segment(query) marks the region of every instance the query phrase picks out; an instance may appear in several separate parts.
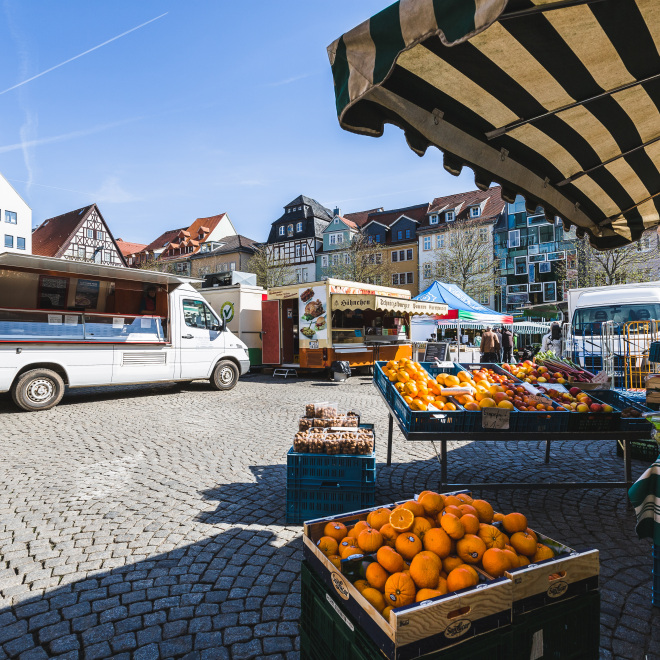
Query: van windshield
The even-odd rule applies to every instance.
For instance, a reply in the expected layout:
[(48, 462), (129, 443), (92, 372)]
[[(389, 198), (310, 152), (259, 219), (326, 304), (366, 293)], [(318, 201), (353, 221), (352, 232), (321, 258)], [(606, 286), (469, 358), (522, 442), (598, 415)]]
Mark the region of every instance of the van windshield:
[(660, 318), (660, 303), (637, 303), (635, 304), (615, 304), (602, 306), (581, 308), (576, 310), (573, 319), (573, 331), (578, 334), (600, 334), (602, 323), (610, 321), (620, 325), (633, 321), (646, 321)]

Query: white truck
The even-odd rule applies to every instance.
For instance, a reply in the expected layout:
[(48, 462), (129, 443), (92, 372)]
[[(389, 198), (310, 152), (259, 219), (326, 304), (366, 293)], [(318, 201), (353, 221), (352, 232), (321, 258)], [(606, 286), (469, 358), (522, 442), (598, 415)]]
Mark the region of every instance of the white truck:
[(164, 273), (4, 252), (0, 257), (0, 392), (10, 392), (16, 405), (27, 411), (47, 410), (58, 404), (67, 388), (208, 379), (217, 390), (230, 390), (250, 367), (246, 345), (229, 331), (224, 323), (187, 279)]

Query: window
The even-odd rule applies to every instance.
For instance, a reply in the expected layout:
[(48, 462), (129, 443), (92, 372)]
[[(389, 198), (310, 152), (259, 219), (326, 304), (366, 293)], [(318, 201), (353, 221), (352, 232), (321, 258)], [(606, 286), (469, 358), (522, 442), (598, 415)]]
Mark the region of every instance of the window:
[(341, 244), (343, 243), (343, 239), (344, 237), (342, 233), (338, 233), (336, 239), (337, 244)]
[(404, 231), (400, 230), (397, 232), (397, 236), (398, 240), (402, 240), (403, 238), (403, 232)]
[(104, 256), (104, 261), (108, 262), (112, 262), (113, 260), (113, 253), (110, 251), (105, 251)]
[(520, 247), (520, 230), (513, 230), (508, 232), (508, 247), (511, 248)]
[(287, 236), (293, 236), (293, 224), (289, 224), (287, 227)]
[(78, 250), (78, 258), (83, 259), (86, 257), (86, 251), (84, 247), (79, 247)]
[(17, 212), (5, 211), (5, 222), (8, 223), (13, 224), (17, 224)]
[(413, 258), (413, 249), (408, 249), (406, 252), (406, 259), (408, 260), (412, 260)]
[(349, 254), (345, 252), (344, 257), (344, 262), (346, 265), (350, 265), (351, 261), (351, 258)]
[(325, 255), (321, 257), (321, 264), (323, 268), (327, 268), (328, 266), (328, 257)]
[(470, 207), (470, 217), (472, 218), (479, 217), (480, 215), (481, 210), (479, 206), (474, 206)]
[(399, 281), (398, 278), (398, 274), (393, 274), (392, 277), (392, 284), (394, 285), (398, 285)]
[(543, 289), (543, 285), (544, 284), (540, 283), (529, 284), (529, 292), (532, 293), (542, 293)]
[(406, 239), (410, 239), (411, 237), (411, 231), (410, 229), (406, 229), (405, 232), (405, 237)]
[(506, 270), (506, 258), (498, 258), (496, 262), (496, 269), (499, 270)]
[(334, 266), (338, 266), (339, 264), (339, 259), (340, 255), (339, 254), (335, 254), (333, 255), (332, 256), (332, 262)]
[(553, 242), (554, 238), (554, 227), (551, 225), (547, 225), (539, 227), (539, 242), (543, 244), (544, 243), (548, 243)]
[(296, 231), (298, 232), (302, 232), (303, 228), (303, 224), (302, 222), (298, 222), (296, 225)]
[(527, 275), (527, 262), (526, 257), (522, 256), (523, 257), (514, 257), (514, 271), (515, 275)]
[(449, 211), (445, 212), (445, 221), (447, 222), (451, 222), (455, 220), (455, 212), (453, 211)]
[(393, 251), (392, 254), (392, 262), (397, 262), (398, 260), (398, 253), (397, 251)]
[[(184, 318), (185, 322), (188, 327), (212, 330), (220, 330), (221, 324), (216, 316), (204, 302), (197, 300), (185, 299), (182, 301)], [(177, 264), (177, 266), (182, 265), (186, 264)]]
[(337, 235), (333, 233), (329, 235), (329, 244), (331, 245), (335, 245), (336, 243), (336, 237)]
[(432, 214), (429, 221), (431, 225), (435, 225), (438, 224), (438, 215), (436, 214)]
[(97, 230), (96, 233), (96, 239), (99, 240), (103, 240), (104, 238), (104, 232), (99, 230)]
[(513, 214), (520, 213), (525, 211), (525, 207), (524, 200), (521, 196), (517, 196), (514, 204), (508, 204), (508, 213)]
[(377, 234), (375, 237), (376, 242), (379, 243), (382, 241), (382, 236), (381, 234)]
[(423, 266), (423, 275), (424, 279), (430, 279), (432, 276), (432, 264), (430, 263), (424, 263)]
[(431, 243), (432, 241), (430, 236), (428, 236), (423, 238), (423, 249), (426, 251), (431, 250)]
[(537, 263), (544, 262), (546, 258), (546, 254), (539, 254), (535, 255), (528, 255), (528, 262), (531, 263)]
[(564, 260), (565, 258), (565, 252), (561, 251), (562, 252), (557, 252), (547, 253), (546, 257), (548, 262), (549, 261), (555, 261)]
[(285, 234), (285, 226), (283, 225), (282, 224), (279, 228), (279, 234), (280, 236), (284, 236)]
[(307, 245), (303, 243), (302, 245), (301, 243), (301, 255), (304, 256), (302, 257), (307, 256)]
[(478, 302), (479, 302), (484, 305), (488, 305), (490, 301), (490, 297), (489, 293), (480, 293), (479, 295)]
[(85, 233), (87, 238), (94, 238), (94, 230), (92, 229), (86, 229), (86, 231)]
[(236, 269), (236, 264), (235, 262), (231, 262), (230, 265), (230, 271), (235, 271)]
[(406, 255), (404, 250), (400, 250), (402, 251), (399, 251), (399, 261), (403, 261), (406, 260)]
[(295, 255), (296, 257), (300, 257), (301, 244), (296, 244), (295, 247)]
[(479, 229), (479, 241), (485, 244), (488, 240), (488, 228), (484, 227), (483, 227)]
[(552, 282), (545, 282), (543, 286), (543, 302), (552, 302), (557, 300), (556, 282)]
[(413, 279), (413, 274), (412, 272), (408, 272), (407, 274), (406, 272), (406, 280), (408, 284), (412, 284), (414, 280)]
[(24, 250), (26, 249), (26, 245), (25, 238), (19, 237), (17, 237), (16, 241), (16, 245), (17, 249)]
[(14, 244), (13, 237), (12, 235), (5, 235), (4, 242), (5, 249), (6, 248), (13, 248)]
[(444, 236), (440, 235), (436, 236), (436, 248), (443, 248), (445, 244)]
[(545, 262), (539, 263), (539, 273), (550, 273), (552, 270), (552, 266), (551, 262)]
[(528, 284), (521, 284), (519, 285), (511, 285), (507, 286), (507, 292), (512, 294), (521, 293), (527, 292), (528, 288)]
[(382, 253), (376, 253), (375, 256), (375, 263), (377, 264), (381, 264), (382, 262)]

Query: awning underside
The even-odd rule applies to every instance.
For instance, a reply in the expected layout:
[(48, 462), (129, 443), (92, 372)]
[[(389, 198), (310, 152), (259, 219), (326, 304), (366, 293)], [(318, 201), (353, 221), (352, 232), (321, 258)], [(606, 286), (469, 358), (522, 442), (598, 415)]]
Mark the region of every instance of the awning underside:
[(501, 184), (507, 202), (522, 194), (530, 211), (542, 206), (549, 222), (556, 216), (586, 232), (595, 246), (606, 250), (638, 239), (644, 230), (660, 224), (660, 2), (656, 0), (544, 0), (453, 0), (401, 0), (337, 40), (329, 47), (340, 125), (349, 131), (379, 137), (388, 121), (401, 127), (411, 148), (421, 156), (431, 144), (443, 150), (445, 169), (457, 175), (465, 164), (474, 170), (477, 187), (484, 189), (494, 182)]

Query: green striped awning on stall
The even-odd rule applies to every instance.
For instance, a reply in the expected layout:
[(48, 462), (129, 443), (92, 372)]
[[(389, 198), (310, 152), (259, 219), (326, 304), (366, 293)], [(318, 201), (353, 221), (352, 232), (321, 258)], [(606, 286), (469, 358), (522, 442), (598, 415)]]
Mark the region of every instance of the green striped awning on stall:
[(380, 137), (387, 122), (403, 128), (410, 147), (421, 156), (431, 144), (443, 151), (445, 169), (457, 175), (464, 165), (474, 169), (476, 185), (484, 190), (493, 182), (499, 183), (508, 202), (522, 194), (530, 211), (542, 206), (549, 221), (559, 215), (567, 227), (572, 223), (600, 249), (614, 248), (639, 239), (644, 230), (660, 224), (660, 0), (401, 0), (339, 38), (328, 49), (333, 71), (338, 117), (344, 130)]

